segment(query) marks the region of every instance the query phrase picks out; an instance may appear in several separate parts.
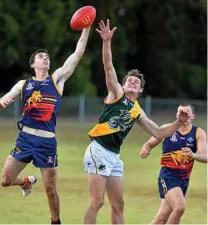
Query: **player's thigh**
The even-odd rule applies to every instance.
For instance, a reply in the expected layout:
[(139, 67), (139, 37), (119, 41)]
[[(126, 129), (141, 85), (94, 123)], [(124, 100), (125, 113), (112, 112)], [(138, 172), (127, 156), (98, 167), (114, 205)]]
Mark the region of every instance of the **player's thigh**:
[(107, 181), (106, 188), (109, 200), (112, 206), (121, 205), (125, 204), (124, 203), (123, 194), (123, 177), (121, 176), (110, 176)]
[(167, 199), (161, 199), (161, 204), (159, 209), (153, 221), (153, 223), (157, 223), (155, 224), (162, 223), (166, 223), (166, 222), (168, 219), (173, 209), (171, 205)]
[(186, 204), (184, 196), (182, 191), (180, 187), (175, 187), (171, 189), (166, 193), (165, 198), (171, 205), (174, 208), (172, 209), (178, 208), (185, 209)]
[(100, 201), (104, 199), (104, 196), (106, 188), (106, 183), (108, 178), (109, 177), (100, 175), (94, 174), (88, 174), (88, 188), (90, 196), (91, 201)]
[(51, 168), (41, 168), (40, 171), (41, 169), (42, 178), (45, 190), (48, 191), (54, 190), (56, 189), (57, 177), (57, 168), (55, 167)]
[(20, 172), (24, 169), (27, 164), (27, 163), (22, 162), (18, 160), (11, 155), (9, 155), (7, 159), (3, 168), (2, 174), (2, 178), (4, 177), (8, 177), (8, 179), (12, 180), (10, 181), (14, 181)]

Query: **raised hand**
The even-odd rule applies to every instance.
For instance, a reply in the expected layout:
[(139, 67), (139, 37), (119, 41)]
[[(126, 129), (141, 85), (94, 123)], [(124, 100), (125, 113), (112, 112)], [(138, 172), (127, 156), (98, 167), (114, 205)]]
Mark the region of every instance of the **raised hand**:
[(105, 40), (106, 42), (112, 39), (113, 35), (117, 28), (115, 26), (111, 31), (110, 28), (110, 21), (108, 18), (105, 26), (105, 24), (102, 19), (101, 22), (99, 24), (99, 29), (96, 29), (96, 30), (100, 35), (104, 42)]
[(190, 113), (188, 111), (184, 110), (180, 110), (178, 116), (179, 121), (182, 123), (187, 123), (189, 121), (190, 117)]

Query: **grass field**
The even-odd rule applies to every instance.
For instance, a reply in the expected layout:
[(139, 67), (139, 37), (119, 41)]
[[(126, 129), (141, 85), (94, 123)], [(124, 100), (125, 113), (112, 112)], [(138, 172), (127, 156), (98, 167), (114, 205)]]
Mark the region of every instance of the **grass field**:
[[(87, 123), (82, 126), (76, 123), (60, 120), (57, 129), (57, 136), (59, 144), (59, 169), (58, 188), (61, 204), (61, 214), (62, 222), (68, 224), (79, 224), (83, 223), (83, 216), (88, 203), (87, 178), (82, 165), (83, 155), (86, 148), (90, 141), (87, 135), (87, 133), (94, 123)], [(125, 202), (125, 217), (126, 223), (133, 224), (147, 224), (152, 220), (160, 204), (160, 200), (157, 189), (157, 179), (160, 166), (160, 147), (157, 148), (147, 160), (141, 160), (138, 155), (138, 151), (149, 136), (145, 134), (139, 129), (135, 127), (126, 140), (122, 148), (121, 154), (121, 158), (124, 162)], [(28, 175), (33, 174), (37, 176), (38, 182), (33, 189), (33, 193), (27, 198), (22, 198), (20, 190), (16, 187), (4, 188), (0, 187), (0, 224), (17, 224), (44, 224), (49, 223), (49, 212), (46, 197), (44, 193), (39, 170), (35, 168), (30, 163), (24, 171), (22, 175)], [(193, 171), (191, 178), (190, 187), (187, 194), (187, 208), (182, 220), (182, 224), (207, 224), (207, 178), (206, 174), (207, 168), (205, 164), (201, 164), (196, 162)], [(2, 169), (7, 156), (14, 145), (17, 133), (15, 121), (8, 121), (6, 122), (0, 121), (0, 144), (1, 148), (0, 155), (0, 167)], [(111, 223), (110, 218), (110, 207), (106, 198), (106, 203), (99, 213), (98, 219), (98, 223), (106, 224)], [(201, 117), (194, 123), (206, 129), (206, 117)], [(169, 120), (155, 119), (160, 124), (171, 121)]]

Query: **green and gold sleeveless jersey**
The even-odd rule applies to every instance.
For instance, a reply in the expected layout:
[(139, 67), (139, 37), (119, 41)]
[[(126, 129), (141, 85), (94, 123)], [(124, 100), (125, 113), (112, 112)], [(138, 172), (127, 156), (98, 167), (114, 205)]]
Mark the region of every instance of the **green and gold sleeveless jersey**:
[(120, 98), (115, 101), (111, 103), (105, 103), (99, 119), (99, 123), (88, 133), (91, 139), (95, 140), (101, 145), (111, 151), (120, 154), (120, 147), (123, 141), (133, 126), (135, 122), (139, 119), (141, 112), (140, 106), (137, 101), (133, 102), (123, 94)]

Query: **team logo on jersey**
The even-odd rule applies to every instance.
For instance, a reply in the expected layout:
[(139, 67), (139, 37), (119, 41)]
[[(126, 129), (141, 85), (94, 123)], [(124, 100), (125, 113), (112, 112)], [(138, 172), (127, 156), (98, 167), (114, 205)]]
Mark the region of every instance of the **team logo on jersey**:
[(191, 137), (190, 137), (186, 139), (188, 140), (187, 141), (190, 143), (191, 143), (195, 140)]
[(127, 98), (123, 98), (125, 99), (121, 102), (124, 103), (126, 105), (128, 105), (128, 99)]
[(131, 118), (131, 115), (128, 110), (120, 110), (120, 114), (119, 116), (115, 116), (111, 118), (110, 119), (108, 122), (110, 128), (114, 130), (120, 129), (118, 130), (122, 131), (126, 131), (125, 130), (132, 127), (136, 120), (135, 118)]
[(175, 134), (174, 133), (170, 139), (170, 141), (175, 142), (177, 142), (177, 135)]
[(49, 80), (47, 79), (45, 79), (41, 84), (42, 87), (43, 85), (48, 86), (49, 84), (48, 85)]
[(34, 91), (32, 95), (29, 99), (27, 99), (26, 103), (28, 104), (26, 105), (31, 105), (36, 106), (38, 102), (40, 102), (42, 99), (43, 98), (40, 92), (41, 91)]
[(26, 90), (32, 90), (34, 87), (34, 83), (28, 83), (26, 87)]
[(172, 152), (171, 153), (171, 157), (176, 166), (188, 164), (190, 162), (191, 158), (188, 156), (184, 156), (182, 151), (181, 150), (177, 150)]

